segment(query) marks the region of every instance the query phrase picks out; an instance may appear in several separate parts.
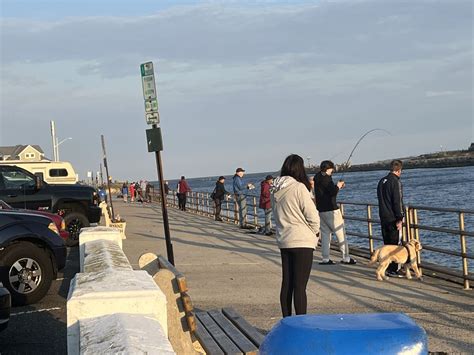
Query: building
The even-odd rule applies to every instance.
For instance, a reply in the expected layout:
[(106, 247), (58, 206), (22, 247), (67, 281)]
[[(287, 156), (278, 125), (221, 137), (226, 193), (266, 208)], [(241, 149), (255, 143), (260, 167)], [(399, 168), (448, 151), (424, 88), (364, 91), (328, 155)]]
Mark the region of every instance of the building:
[(37, 145), (17, 145), (15, 146), (10, 146), (0, 147), (0, 161), (11, 161), (30, 162), (34, 162), (49, 161), (49, 159), (45, 158), (45, 154), (41, 147)]

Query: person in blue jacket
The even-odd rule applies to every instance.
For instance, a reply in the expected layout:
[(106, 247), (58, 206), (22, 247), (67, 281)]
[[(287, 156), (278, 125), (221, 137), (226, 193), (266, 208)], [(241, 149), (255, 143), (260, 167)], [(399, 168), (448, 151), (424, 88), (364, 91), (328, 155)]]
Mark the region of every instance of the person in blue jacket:
[(247, 216), (247, 207), (246, 200), (245, 191), (252, 188), (253, 184), (244, 184), (242, 180), (243, 176), (244, 176), (245, 170), (241, 168), (237, 168), (235, 174), (233, 178), (233, 190), (235, 197), (235, 199), (238, 205), (239, 220), (240, 228), (245, 229), (254, 229), (246, 224)]

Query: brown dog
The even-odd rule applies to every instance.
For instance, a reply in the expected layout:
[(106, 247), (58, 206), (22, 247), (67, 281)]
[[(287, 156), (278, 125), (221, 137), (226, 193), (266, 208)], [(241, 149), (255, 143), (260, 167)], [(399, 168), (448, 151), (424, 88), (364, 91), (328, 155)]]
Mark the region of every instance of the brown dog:
[(408, 280), (411, 279), (410, 266), (414, 270), (416, 277), (421, 280), (422, 278), (422, 274), (418, 267), (417, 262), (416, 252), (422, 249), (421, 244), (413, 239), (403, 246), (399, 245), (386, 245), (374, 251), (372, 256), (368, 265), (374, 265), (378, 260), (379, 265), (376, 271), (377, 280), (381, 281), (389, 279), (384, 273), (391, 262), (395, 262), (403, 265)]

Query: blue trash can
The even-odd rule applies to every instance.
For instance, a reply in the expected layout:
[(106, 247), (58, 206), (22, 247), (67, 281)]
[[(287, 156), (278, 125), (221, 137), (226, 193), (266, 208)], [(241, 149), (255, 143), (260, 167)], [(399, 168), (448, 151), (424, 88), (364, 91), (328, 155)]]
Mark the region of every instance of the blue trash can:
[(428, 354), (426, 332), (409, 317), (401, 313), (379, 313), (377, 314), (345, 314), (323, 315), (303, 315), (283, 318), (270, 332), (266, 337), (260, 348), (260, 354), (265, 355), (283, 354), (287, 355), (294, 354), (302, 355), (307, 354), (378, 354)]

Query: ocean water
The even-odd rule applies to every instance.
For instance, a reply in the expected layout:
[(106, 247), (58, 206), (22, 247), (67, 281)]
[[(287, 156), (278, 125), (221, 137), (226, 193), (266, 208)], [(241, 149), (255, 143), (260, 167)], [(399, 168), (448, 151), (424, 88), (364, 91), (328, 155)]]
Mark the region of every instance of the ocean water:
[[(401, 178), (404, 194), (404, 203), (409, 205), (445, 208), (466, 209), (474, 210), (474, 167), (434, 169), (416, 169), (404, 170)], [(367, 202), (375, 205), (372, 211), (372, 217), (378, 219), (376, 188), (379, 180), (386, 175), (388, 171), (371, 171), (340, 174), (335, 173), (332, 180), (336, 181), (342, 177), (346, 183), (346, 187), (339, 192), (338, 201), (347, 202)], [(421, 244), (461, 252), (459, 235), (419, 230)], [(420, 211), (418, 213), (418, 224), (423, 225), (459, 229), (459, 213)], [(421, 255), (423, 260), (458, 269), (462, 267), (461, 258), (424, 250)], [(213, 177), (195, 178), (186, 180), (194, 192), (213, 192), (217, 176)], [(244, 183), (253, 183), (256, 188), (249, 191), (249, 195), (258, 197), (260, 193), (260, 183), (268, 173), (248, 174), (244, 176)], [(367, 223), (355, 221), (346, 220), (346, 231), (350, 231), (367, 234)], [(359, 206), (345, 205), (344, 210), (345, 214), (349, 216), (366, 217), (366, 206)], [(368, 248), (368, 240), (348, 235), (350, 245), (355, 245)], [(474, 214), (465, 213), (465, 230), (474, 232)], [(466, 236), (467, 248), (469, 253), (474, 253), (474, 237)], [(226, 176), (226, 190), (232, 192), (232, 176)], [(373, 232), (375, 236), (381, 237), (380, 225), (373, 224)], [(474, 271), (474, 260), (468, 260), (470, 273)], [(170, 188), (175, 189), (178, 180), (169, 180)], [(260, 220), (264, 221), (262, 211), (258, 210)], [(375, 241), (375, 247), (379, 247), (382, 243)], [(269, 173), (278, 176), (277, 172)]]

